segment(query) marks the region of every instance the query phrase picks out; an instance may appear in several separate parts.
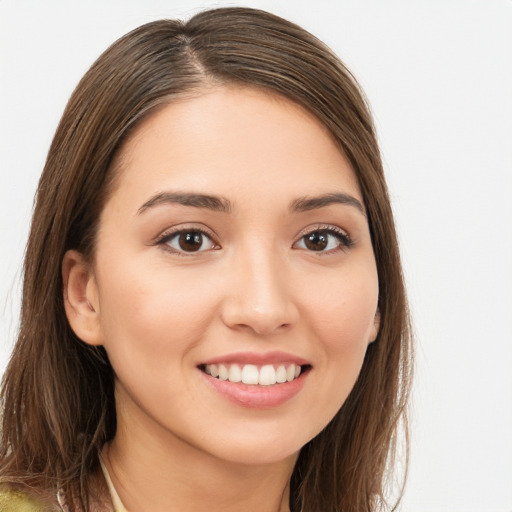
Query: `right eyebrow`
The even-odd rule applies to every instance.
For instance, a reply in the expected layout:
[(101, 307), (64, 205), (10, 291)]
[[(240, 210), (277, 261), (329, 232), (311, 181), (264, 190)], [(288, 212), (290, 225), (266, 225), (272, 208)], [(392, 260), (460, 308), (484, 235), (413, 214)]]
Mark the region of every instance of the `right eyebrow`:
[(218, 196), (197, 193), (177, 192), (161, 192), (156, 194), (149, 199), (138, 209), (137, 214), (141, 214), (153, 207), (166, 204), (176, 204), (198, 208), (202, 208), (225, 213), (230, 213), (232, 209), (232, 204), (228, 199)]

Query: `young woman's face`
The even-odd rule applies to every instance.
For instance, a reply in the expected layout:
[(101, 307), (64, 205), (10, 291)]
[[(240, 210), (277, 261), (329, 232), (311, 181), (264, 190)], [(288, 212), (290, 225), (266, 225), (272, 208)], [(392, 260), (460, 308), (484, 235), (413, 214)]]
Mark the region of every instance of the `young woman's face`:
[(322, 125), (303, 109), (288, 101), (250, 88), (220, 87), (169, 105), (148, 118), (129, 139), (116, 160), (118, 182), (101, 215), (94, 269), (87, 287), (88, 300), (95, 311), (100, 335), (94, 342), (105, 346), (116, 375), (116, 396), (120, 431), (141, 428), (147, 437), (162, 443), (179, 441), (221, 459), (249, 463), (265, 463), (293, 457), (302, 446), (322, 430), (341, 407), (357, 379), (368, 344), (376, 338), (378, 286), (376, 266), (361, 194), (352, 167)]

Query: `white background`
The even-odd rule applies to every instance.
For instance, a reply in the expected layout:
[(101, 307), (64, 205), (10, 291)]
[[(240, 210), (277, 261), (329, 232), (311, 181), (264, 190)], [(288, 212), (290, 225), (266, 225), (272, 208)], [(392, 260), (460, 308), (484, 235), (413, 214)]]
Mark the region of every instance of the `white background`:
[[(241, 4), (267, 9), (301, 24), (329, 44), (349, 66), (364, 86), (374, 111), (399, 231), (417, 338), (417, 368), (413, 408), (412, 457), (409, 480), (401, 510), (405, 512), (512, 512), (512, 49), (512, 0), (372, 1), (368, 0), (260, 1), (241, 1)], [(35, 188), (54, 131), (70, 92), (91, 63), (112, 41), (137, 25), (162, 17), (188, 17), (202, 7), (236, 5), (226, 1), (121, 0), (115, 1), (0, 0), (0, 374), (4, 367), (16, 333), (20, 268)]]

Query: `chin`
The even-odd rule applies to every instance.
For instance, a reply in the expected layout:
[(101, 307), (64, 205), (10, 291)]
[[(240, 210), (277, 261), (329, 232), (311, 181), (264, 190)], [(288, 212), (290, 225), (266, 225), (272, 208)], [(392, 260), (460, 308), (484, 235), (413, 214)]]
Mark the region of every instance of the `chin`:
[(288, 435), (265, 437), (262, 432), (259, 436), (255, 435), (250, 439), (241, 439), (237, 440), (235, 436), (231, 437), (224, 443), (216, 444), (215, 449), (209, 452), (218, 457), (230, 462), (245, 465), (262, 465), (273, 464), (293, 460), (294, 463), (301, 449), (309, 440), (309, 438), (299, 439), (292, 438)]

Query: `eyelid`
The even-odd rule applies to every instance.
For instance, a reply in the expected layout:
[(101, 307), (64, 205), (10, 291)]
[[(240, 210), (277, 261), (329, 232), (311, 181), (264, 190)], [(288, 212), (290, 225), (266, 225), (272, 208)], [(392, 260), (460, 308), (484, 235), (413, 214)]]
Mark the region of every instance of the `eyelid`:
[(203, 225), (191, 224), (181, 224), (179, 225), (170, 227), (162, 232), (153, 240), (151, 245), (160, 245), (165, 250), (179, 255), (188, 256), (196, 255), (208, 251), (199, 251), (193, 252), (179, 251), (167, 245), (167, 242), (177, 235), (188, 232), (198, 232), (210, 239), (215, 248), (209, 250), (216, 250), (220, 248), (220, 246), (215, 235), (210, 229)]
[(293, 244), (293, 247), (302, 240), (306, 236), (315, 232), (326, 232), (338, 237), (340, 241), (340, 247), (326, 251), (318, 251), (315, 253), (319, 255), (326, 254), (330, 254), (339, 250), (345, 250), (351, 247), (354, 243), (354, 242), (350, 234), (344, 229), (332, 224), (319, 224), (315, 225), (310, 225), (302, 229), (296, 236), (296, 240)]

